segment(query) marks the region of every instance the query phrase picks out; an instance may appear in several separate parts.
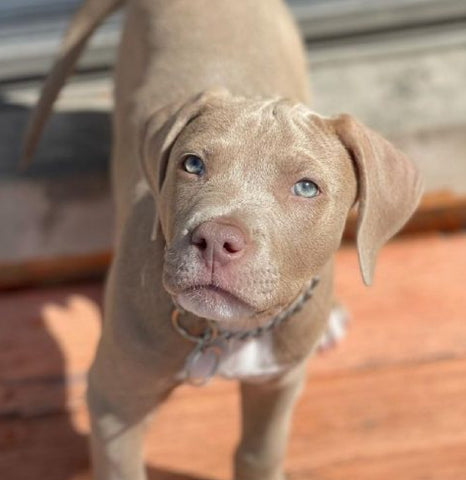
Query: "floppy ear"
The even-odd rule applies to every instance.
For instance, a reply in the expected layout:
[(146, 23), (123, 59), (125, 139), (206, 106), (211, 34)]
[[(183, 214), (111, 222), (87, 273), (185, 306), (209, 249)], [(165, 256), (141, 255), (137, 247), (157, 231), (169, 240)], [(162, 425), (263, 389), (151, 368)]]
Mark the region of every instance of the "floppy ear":
[(377, 253), (381, 246), (401, 228), (413, 213), (418, 203), (422, 190), (422, 184), (417, 169), (409, 159), (386, 140), (348, 115), (342, 115), (333, 120), (336, 133), (354, 161), (358, 183), (357, 248), (361, 273), (365, 284), (370, 285), (372, 281)]
[(190, 99), (184, 103), (179, 102), (167, 105), (146, 117), (140, 128), (140, 160), (143, 173), (154, 196), (156, 206), (156, 215), (152, 235), (152, 240), (156, 239), (159, 221), (158, 206), (158, 200), (164, 181), (171, 149), (177, 138), (185, 127), (192, 121), (201, 114), (204, 108), (215, 100), (229, 96), (228, 91), (222, 88), (208, 90)]

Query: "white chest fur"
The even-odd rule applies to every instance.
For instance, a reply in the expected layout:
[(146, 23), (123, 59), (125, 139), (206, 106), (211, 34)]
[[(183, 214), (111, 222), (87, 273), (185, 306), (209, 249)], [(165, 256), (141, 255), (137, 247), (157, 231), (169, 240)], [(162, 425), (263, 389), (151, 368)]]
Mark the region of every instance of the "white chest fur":
[(222, 354), (217, 374), (225, 378), (232, 379), (248, 379), (260, 381), (279, 373), (285, 368), (285, 365), (278, 364), (274, 355), (272, 338), (270, 333), (267, 333), (262, 336), (245, 342), (237, 340), (230, 341)]
[(223, 341), (219, 346), (219, 355), (217, 359), (208, 348), (205, 354), (198, 355), (195, 350), (187, 357), (185, 368), (177, 377), (182, 380), (195, 379), (195, 383), (203, 384), (202, 379), (206, 380), (211, 377), (211, 373), (215, 369), (215, 375), (228, 379), (247, 379), (251, 381), (264, 381), (284, 370), (286, 366), (278, 364), (274, 355), (272, 338), (269, 332), (260, 337), (244, 341), (237, 340)]

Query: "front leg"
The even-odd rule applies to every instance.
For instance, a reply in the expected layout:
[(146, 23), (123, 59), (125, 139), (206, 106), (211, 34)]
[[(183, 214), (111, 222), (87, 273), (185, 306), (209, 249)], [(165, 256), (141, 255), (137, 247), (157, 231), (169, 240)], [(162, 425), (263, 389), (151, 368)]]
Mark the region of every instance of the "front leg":
[(143, 458), (143, 438), (149, 414), (164, 400), (175, 386), (173, 382), (168, 381), (144, 371), (141, 367), (127, 359), (110, 355), (100, 347), (90, 372), (87, 396), (91, 427), (90, 445), (94, 480), (146, 480), (146, 475)]
[(293, 407), (302, 387), (304, 378), (304, 364), (277, 379), (263, 383), (241, 383), (242, 420), (242, 437), (235, 456), (235, 480), (284, 480), (282, 466), (287, 443), (290, 421)]
[(140, 418), (129, 418), (109, 406), (108, 400), (93, 388), (88, 389), (88, 403), (91, 425), (90, 446), (94, 480), (145, 480), (146, 476), (142, 454), (142, 447), (145, 419), (145, 414)]

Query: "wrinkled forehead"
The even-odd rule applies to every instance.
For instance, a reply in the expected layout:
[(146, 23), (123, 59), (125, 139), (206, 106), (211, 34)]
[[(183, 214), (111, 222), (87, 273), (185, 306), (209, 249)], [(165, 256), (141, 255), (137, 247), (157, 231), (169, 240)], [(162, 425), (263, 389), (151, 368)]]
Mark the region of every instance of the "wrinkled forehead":
[(278, 156), (303, 156), (317, 159), (342, 152), (342, 146), (337, 140), (328, 122), (301, 104), (292, 104), (283, 100), (257, 101), (245, 100), (208, 107), (187, 126), (180, 139), (184, 147), (196, 151), (202, 150), (212, 153), (219, 151), (235, 152), (235, 154), (247, 153), (249, 158), (255, 154), (266, 154), (271, 157)]

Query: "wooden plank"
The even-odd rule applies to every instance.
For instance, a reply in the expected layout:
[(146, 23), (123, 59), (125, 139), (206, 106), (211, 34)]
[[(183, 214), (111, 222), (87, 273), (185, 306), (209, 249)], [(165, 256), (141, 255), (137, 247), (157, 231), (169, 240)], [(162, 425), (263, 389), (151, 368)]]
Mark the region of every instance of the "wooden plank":
[(83, 404), (83, 396), (85, 388), (85, 374), (93, 356), (100, 331), (100, 302), (102, 291), (102, 283), (100, 282), (35, 290), (10, 292), (0, 294), (0, 416), (24, 416), (29, 417), (53, 413), (71, 409)]
[[(466, 227), (466, 196), (458, 195), (448, 191), (437, 191), (425, 194), (418, 208), (413, 216), (400, 232), (401, 235), (405, 234), (422, 233), (437, 231), (442, 231), (446, 232), (464, 230)], [(354, 240), (356, 227), (356, 212), (352, 211), (349, 217), (344, 236), (346, 240)]]
[(108, 268), (111, 258), (111, 252), (107, 251), (95, 252), (83, 255), (56, 257), (47, 258), (4, 264), (0, 264), (0, 289), (45, 285), (47, 284), (68, 281), (74, 281), (82, 279), (89, 279), (103, 276)]
[(337, 256), (335, 286), (336, 294), (349, 311), (351, 319), (347, 337), (336, 350), (315, 358), (312, 363), (315, 374), (324, 374), (353, 369), (377, 368), (390, 364), (434, 361), (438, 359), (461, 358), (466, 355), (466, 335), (464, 281), (466, 269), (466, 234), (444, 235), (433, 234), (427, 237), (410, 237), (400, 238), (388, 244), (379, 254), (373, 285), (369, 289), (361, 283), (356, 253), (353, 249), (347, 247), (340, 250)]
[[(460, 450), (466, 445), (466, 411), (464, 374), (466, 363), (466, 359), (422, 365), (395, 367), (309, 381), (296, 411), (287, 460), (287, 469), (292, 480), (350, 478), (383, 480), (423, 478), (422, 474), (427, 471), (431, 480), (466, 478), (466, 464)], [(238, 435), (237, 391), (232, 383), (216, 381), (204, 389), (186, 387), (178, 390), (170, 401), (163, 406), (149, 430), (146, 440), (147, 457), (153, 479), (180, 479), (204, 478), (222, 480), (229, 478), (231, 457)], [(89, 479), (85, 441), (89, 421), (82, 407), (71, 414), (43, 417), (27, 421), (11, 420), (4, 422), (0, 437), (0, 475), (14, 471), (17, 480), (33, 478), (33, 472), (49, 480), (68, 478)]]
[(439, 447), (386, 455), (379, 457), (364, 457), (344, 461), (339, 464), (326, 467), (308, 472), (301, 472), (291, 476), (289, 480), (307, 479), (311, 478), (317, 480), (340, 480), (345, 478), (361, 480), (381, 480), (386, 479), (409, 480), (458, 480), (466, 475), (465, 465), (466, 461), (466, 441)]
[[(329, 378), (310, 380), (296, 412), (293, 451), (290, 455), (290, 465), (299, 471), (301, 461), (309, 471), (335, 465), (352, 459), (366, 459), (431, 449), (466, 442), (466, 404), (463, 400), (466, 393), (466, 386), (463, 380), (466, 363), (466, 359), (447, 361), (439, 361), (426, 364), (394, 366), (381, 370), (374, 369), (369, 371)], [(459, 471), (466, 473), (466, 462)]]
[[(354, 249), (344, 246), (337, 256), (336, 293), (352, 316), (347, 338), (335, 349), (314, 358), (309, 364), (313, 378), (336, 376), (354, 371), (381, 369), (395, 365), (423, 363), (444, 359), (463, 358), (466, 354), (466, 324), (464, 320), (466, 301), (464, 294), (464, 273), (466, 269), (466, 235), (459, 235), (401, 239), (388, 245), (380, 255), (374, 286), (369, 289), (362, 285)], [(85, 373), (92, 358), (100, 329), (100, 308), (102, 289), (100, 282), (5, 293), (0, 294), (0, 389), (0, 413), (31, 416), (51, 412), (73, 409), (82, 405), (85, 386)]]

